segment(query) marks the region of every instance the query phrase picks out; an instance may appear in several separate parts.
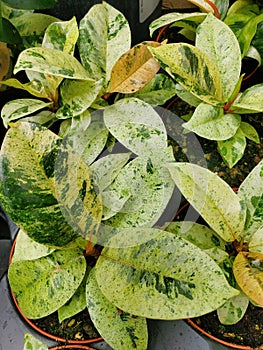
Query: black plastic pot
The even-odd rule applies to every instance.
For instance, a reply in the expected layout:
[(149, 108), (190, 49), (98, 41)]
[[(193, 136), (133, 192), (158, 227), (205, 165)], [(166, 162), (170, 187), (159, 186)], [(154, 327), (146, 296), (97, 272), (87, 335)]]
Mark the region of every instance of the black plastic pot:
[[(107, 0), (106, 2), (111, 5), (124, 14), (128, 21), (131, 28), (133, 45), (139, 42), (150, 39), (148, 25), (155, 19), (161, 15), (161, 0)], [(93, 5), (103, 2), (100, 0), (59, 0), (54, 8), (45, 11), (45, 13), (55, 16), (62, 20), (68, 20), (75, 16), (79, 22)]]

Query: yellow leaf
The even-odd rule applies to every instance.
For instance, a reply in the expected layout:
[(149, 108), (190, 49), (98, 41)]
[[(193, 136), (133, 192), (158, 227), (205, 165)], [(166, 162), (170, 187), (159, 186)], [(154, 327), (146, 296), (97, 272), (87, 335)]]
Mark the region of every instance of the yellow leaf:
[(129, 93), (133, 93), (139, 90), (151, 81), (151, 80), (159, 70), (160, 66), (156, 59), (152, 55), (148, 49), (148, 46), (158, 47), (162, 44), (155, 42), (144, 42), (135, 46), (122, 55), (118, 61), (117, 61), (112, 70), (111, 75), (109, 91), (112, 92)]
[(249, 297), (251, 301), (260, 306), (263, 307), (263, 254), (258, 253), (246, 252), (240, 252), (237, 256), (234, 261), (233, 268), (234, 275), (238, 284), (245, 294)]

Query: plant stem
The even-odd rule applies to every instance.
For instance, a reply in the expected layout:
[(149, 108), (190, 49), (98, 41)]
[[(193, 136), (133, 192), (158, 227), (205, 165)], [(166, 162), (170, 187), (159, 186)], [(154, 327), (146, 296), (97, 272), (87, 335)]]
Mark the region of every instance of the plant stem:
[(214, 3), (213, 1), (209, 0), (205, 0), (212, 8), (216, 17), (216, 18), (220, 19), (221, 17), (220, 13), (217, 7)]

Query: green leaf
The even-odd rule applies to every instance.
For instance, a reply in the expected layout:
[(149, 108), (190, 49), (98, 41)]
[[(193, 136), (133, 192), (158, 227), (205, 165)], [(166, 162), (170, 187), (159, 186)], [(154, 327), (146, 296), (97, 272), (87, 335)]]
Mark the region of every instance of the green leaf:
[(2, 109), (1, 114), (1, 118), (2, 116), (4, 126), (7, 128), (10, 121), (16, 120), (24, 117), (40, 110), (44, 108), (52, 106), (53, 103), (51, 102), (46, 103), (40, 100), (34, 99), (19, 99), (15, 100), (12, 100), (6, 103)]
[(40, 318), (48, 315), (54, 312), (68, 301), (72, 297), (85, 275), (86, 267), (86, 262), (81, 249), (68, 249), (64, 251), (56, 251), (49, 255), (35, 260), (28, 261), (26, 260), (13, 262), (9, 267), (8, 273), (8, 277), (10, 285), (24, 314), (29, 318), (34, 319)]
[(247, 89), (239, 95), (230, 108), (233, 109), (235, 113), (244, 114), (251, 113), (255, 113), (262, 112), (263, 110), (262, 91), (263, 93), (263, 84), (257, 84)]
[(69, 300), (62, 306), (58, 309), (58, 315), (59, 323), (68, 318), (73, 316), (82, 311), (86, 308), (86, 283), (87, 279), (88, 278), (84, 277), (80, 285), (73, 295), (70, 300)]
[(77, 59), (68, 53), (49, 48), (36, 47), (34, 48), (30, 48), (22, 51), (18, 58), (17, 62), (14, 69), (14, 74), (15, 74), (22, 70), (32, 70), (32, 71), (56, 76), (70, 79), (87, 80), (94, 81), (89, 75), (82, 65), (79, 63)]
[(167, 166), (171, 173), (173, 179), (183, 195), (205, 220), (209, 225), (221, 238), (227, 242), (232, 242), (240, 236), (244, 228), (245, 214), (238, 197), (227, 183), (222, 180), (218, 175), (212, 172), (207, 169), (197, 165), (189, 163), (174, 163)]
[(236, 114), (224, 114), (223, 108), (201, 103), (196, 108), (193, 115), (189, 121), (183, 124), (183, 127), (194, 132), (198, 135), (202, 137), (206, 138), (210, 140), (226, 140), (235, 135), (240, 125), (241, 121), (241, 117)]
[(240, 186), (238, 192), (238, 196), (245, 204), (247, 208), (247, 214), (246, 227), (245, 225), (246, 230), (246, 234), (253, 235), (257, 230), (261, 228), (263, 224), (262, 219), (263, 197), (263, 161), (260, 161), (257, 166), (253, 169)]
[(150, 47), (149, 49), (165, 70), (179, 83), (188, 91), (204, 102), (217, 106), (222, 106), (224, 101), (222, 93), (222, 85), (221, 78), (216, 65), (208, 56), (199, 49), (189, 44), (183, 43), (177, 43), (173, 44), (169, 44), (154, 48)]
[(218, 150), (224, 161), (228, 166), (230, 168), (231, 168), (241, 159), (244, 154), (246, 146), (246, 138), (244, 134), (241, 129), (238, 129), (235, 135), (230, 138), (226, 140), (220, 141), (217, 142), (218, 148)]
[(56, 4), (57, 0), (4, 0), (4, 3), (10, 6), (11, 7), (21, 9), (33, 9), (31, 10), (44, 9), (51, 8)]
[(235, 87), (238, 82), (241, 70), (241, 54), (239, 44), (235, 35), (229, 27), (222, 21), (218, 19), (210, 13), (198, 28), (196, 38), (196, 47), (203, 51), (216, 65), (220, 75), (222, 83), (223, 96), (224, 102), (228, 101)]
[(2, 18), (2, 29), (0, 32), (0, 41), (12, 45), (22, 44), (22, 39), (19, 34), (16, 28), (10, 21), (5, 18)]
[(255, 128), (251, 125), (245, 122), (241, 122), (240, 127), (241, 130), (246, 137), (251, 140), (257, 143), (260, 143), (260, 139), (258, 134)]
[(96, 99), (103, 85), (103, 81), (101, 80), (96, 82), (87, 80), (65, 80), (62, 85), (60, 90), (62, 107), (58, 109), (56, 115), (58, 119), (62, 119), (71, 118), (77, 116), (87, 110)]
[(44, 344), (32, 335), (28, 333), (25, 333), (24, 338), (24, 346), (23, 350), (48, 350), (48, 346), (45, 344)]
[(176, 92), (179, 98), (180, 98), (191, 106), (197, 107), (201, 102), (202, 104), (202, 100), (201, 100), (189, 92), (182, 86), (180, 84), (176, 84)]
[(105, 81), (105, 87), (107, 87), (109, 81), (112, 68), (121, 55), (130, 49), (131, 41), (131, 35), (129, 25), (127, 19), (117, 10), (105, 2), (94, 5), (80, 22), (79, 29), (80, 34), (79, 41), (79, 50), (82, 63), (90, 76), (96, 80), (103, 78)]
[(243, 293), (241, 292), (239, 295), (235, 296), (229, 300), (222, 306), (217, 310), (217, 314), (221, 324), (228, 325), (236, 324), (236, 323), (242, 319), (246, 311), (249, 304), (249, 300), (247, 296)]
[(148, 104), (136, 98), (132, 98), (128, 99), (123, 99), (104, 109), (104, 120), (107, 128), (114, 137), (126, 147), (137, 155), (150, 156), (158, 150), (162, 150), (167, 147), (167, 135), (164, 123), (157, 112)]
[(12, 258), (12, 261), (29, 260), (34, 260), (48, 255), (52, 253), (54, 250), (44, 245), (40, 244), (33, 240), (28, 236), (21, 230), (20, 229), (16, 238), (15, 249), (14, 254)]
[(199, 24), (206, 18), (207, 14), (205, 13), (196, 12), (188, 13), (182, 13), (172, 12), (167, 14), (166, 14), (158, 18), (151, 23), (149, 27), (150, 31), (150, 35), (152, 36), (154, 32), (155, 31), (167, 25), (171, 25), (172, 24), (176, 25), (176, 22), (184, 20), (191, 23), (196, 26)]
[(102, 294), (95, 277), (95, 272), (93, 269), (88, 276), (86, 291), (87, 290), (86, 299), (87, 297), (87, 304), (90, 316), (95, 326), (105, 341), (116, 350), (126, 350), (135, 348), (139, 350), (147, 350), (147, 345), (148, 335), (146, 319), (139, 317), (134, 317), (131, 315), (120, 310), (114, 305)]
[(176, 95), (176, 86), (172, 79), (163, 74), (156, 74), (154, 78), (144, 87), (137, 92), (131, 95), (130, 94), (126, 97), (132, 97), (137, 98), (153, 106), (163, 105), (163, 104)]
[[(198, 316), (216, 309), (232, 296), (236, 295), (237, 291), (228, 285), (222, 271), (214, 261), (197, 247), (180, 237), (168, 232), (160, 231), (159, 235), (146, 243), (129, 248), (122, 249), (104, 248), (102, 254), (98, 260), (95, 271), (98, 284), (104, 295), (114, 304), (122, 310), (143, 317), (158, 319), (179, 319)], [(126, 238), (119, 233), (118, 239), (123, 242)]]

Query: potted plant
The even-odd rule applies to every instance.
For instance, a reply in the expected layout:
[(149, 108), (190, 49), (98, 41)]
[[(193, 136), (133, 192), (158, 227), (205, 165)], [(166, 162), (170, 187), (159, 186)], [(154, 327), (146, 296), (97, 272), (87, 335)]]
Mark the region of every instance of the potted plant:
[[(231, 168), (241, 159), (245, 151), (247, 138), (259, 143), (258, 133), (248, 121), (248, 115), (262, 112), (262, 108), (260, 96), (262, 91), (262, 77), (258, 84), (251, 84), (247, 87), (243, 84), (247, 77), (241, 69), (248, 57), (257, 62), (257, 66), (261, 65), (261, 49), (259, 37), (260, 25), (258, 31), (256, 26), (262, 22), (261, 10), (258, 5), (244, 2), (247, 6), (241, 8), (241, 2), (237, 1), (228, 9), (228, 2), (194, 1), (206, 12), (180, 13), (169, 13), (154, 21), (151, 25), (151, 33), (166, 25), (183, 28), (180, 33), (186, 36), (188, 40), (183, 42), (176, 42), (150, 49), (154, 56), (171, 77), (175, 80), (177, 88), (177, 96), (192, 107), (193, 112), (185, 116), (184, 126), (186, 131), (193, 131), (202, 138), (216, 141), (218, 150), (225, 163)], [(244, 21), (237, 22), (243, 12)], [(254, 8), (255, 12), (250, 14), (250, 5)], [(253, 31), (250, 25), (253, 21)], [(231, 29), (235, 28), (235, 34)], [(191, 44), (194, 39), (195, 44)]]

